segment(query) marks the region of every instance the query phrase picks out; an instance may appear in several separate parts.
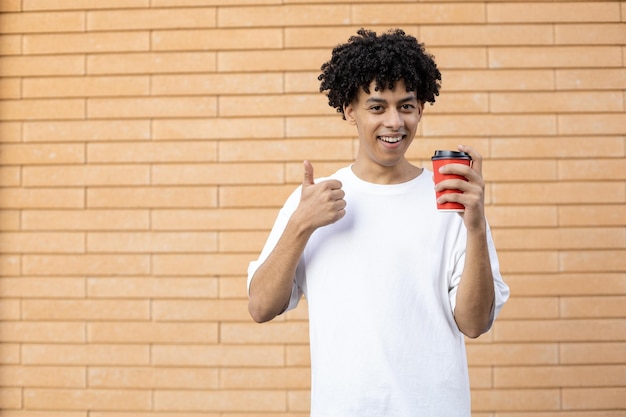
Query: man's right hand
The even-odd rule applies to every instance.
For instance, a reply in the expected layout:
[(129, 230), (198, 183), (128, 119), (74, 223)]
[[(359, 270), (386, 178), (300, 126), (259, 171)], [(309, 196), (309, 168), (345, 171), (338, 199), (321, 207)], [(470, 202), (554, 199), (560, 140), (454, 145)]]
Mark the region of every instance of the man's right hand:
[(346, 201), (344, 200), (345, 192), (341, 189), (342, 185), (340, 181), (332, 179), (315, 183), (313, 166), (308, 160), (304, 160), (304, 175), (300, 203), (295, 213), (301, 221), (308, 225), (313, 230), (336, 222), (345, 216)]

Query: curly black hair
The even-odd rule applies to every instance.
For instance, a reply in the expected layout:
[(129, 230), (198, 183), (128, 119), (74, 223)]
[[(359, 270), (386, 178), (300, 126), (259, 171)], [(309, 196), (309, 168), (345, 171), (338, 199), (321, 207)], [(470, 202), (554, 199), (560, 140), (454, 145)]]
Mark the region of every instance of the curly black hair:
[(336, 46), (333, 50), (331, 59), (321, 66), (322, 73), (318, 77), (320, 83), (320, 92), (326, 92), (329, 105), (337, 110), (345, 118), (343, 111), (344, 105), (349, 105), (356, 97), (360, 88), (369, 94), (369, 87), (373, 80), (376, 84), (376, 91), (394, 88), (396, 82), (403, 80), (408, 91), (415, 91), (419, 101), (434, 103), (435, 97), (439, 95), (441, 76), (433, 57), (425, 51), (423, 44), (418, 42), (416, 38), (399, 29), (393, 29), (379, 36), (375, 32), (361, 28), (358, 32), (358, 36), (351, 36), (347, 43)]

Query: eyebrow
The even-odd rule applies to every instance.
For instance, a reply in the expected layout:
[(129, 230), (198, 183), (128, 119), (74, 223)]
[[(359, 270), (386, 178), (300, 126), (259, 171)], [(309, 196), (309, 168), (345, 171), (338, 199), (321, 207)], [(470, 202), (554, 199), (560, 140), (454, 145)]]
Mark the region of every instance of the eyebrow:
[[(366, 103), (372, 103), (385, 104), (388, 102), (385, 99), (376, 97), (371, 97), (366, 100)], [(399, 103), (404, 103), (413, 101), (417, 101), (417, 97), (414, 95), (410, 95), (406, 97), (400, 100), (399, 99)]]

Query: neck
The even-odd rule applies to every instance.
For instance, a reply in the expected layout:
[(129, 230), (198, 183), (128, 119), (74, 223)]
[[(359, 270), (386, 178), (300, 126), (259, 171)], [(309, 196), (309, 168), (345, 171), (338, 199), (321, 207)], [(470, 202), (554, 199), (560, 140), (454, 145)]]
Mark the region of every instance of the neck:
[(375, 164), (364, 164), (358, 158), (353, 164), (352, 169), (355, 175), (364, 181), (377, 184), (397, 184), (406, 182), (415, 178), (421, 174), (422, 168), (417, 167), (405, 160), (399, 163), (389, 167)]

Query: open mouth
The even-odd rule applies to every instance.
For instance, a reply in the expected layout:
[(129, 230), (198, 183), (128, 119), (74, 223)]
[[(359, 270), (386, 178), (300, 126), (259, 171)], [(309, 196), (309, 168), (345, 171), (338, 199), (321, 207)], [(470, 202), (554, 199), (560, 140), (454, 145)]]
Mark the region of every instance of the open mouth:
[(405, 135), (400, 135), (402, 136), (378, 136), (378, 139), (384, 142), (391, 144), (395, 144), (401, 141), (405, 138)]

